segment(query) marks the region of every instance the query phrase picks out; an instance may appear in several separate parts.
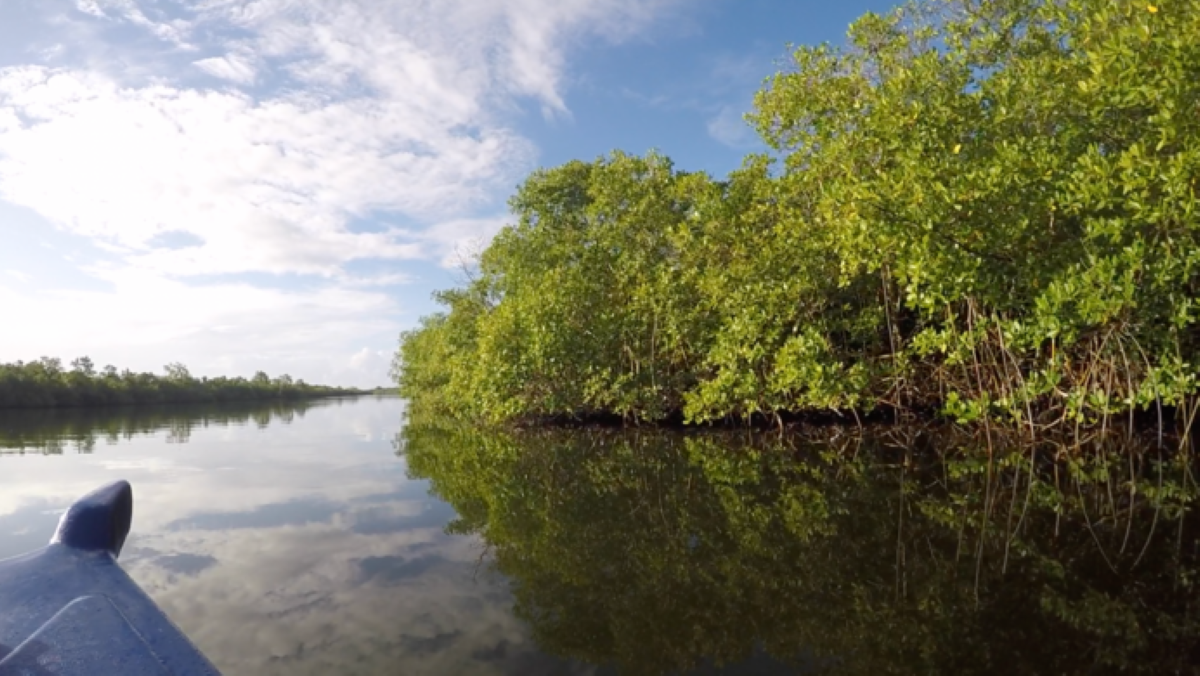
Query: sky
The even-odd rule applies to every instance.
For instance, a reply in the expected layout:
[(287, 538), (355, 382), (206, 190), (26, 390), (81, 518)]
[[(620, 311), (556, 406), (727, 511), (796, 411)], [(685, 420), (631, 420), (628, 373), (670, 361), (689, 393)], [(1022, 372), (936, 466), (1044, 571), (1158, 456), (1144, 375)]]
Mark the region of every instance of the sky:
[(743, 119), (764, 79), (785, 67), (789, 44), (842, 43), (849, 23), (867, 11), (887, 11), (889, 0), (80, 0), (0, 0), (0, 362), (89, 355), (96, 364), (161, 373), (164, 364), (181, 361), (196, 376), (286, 374), (314, 383), (368, 387), (386, 385), (399, 334), (438, 309), (430, 293), (462, 282), (462, 267), (508, 222), (507, 199), (530, 171), (612, 152), (662, 151), (681, 169), (723, 176), (763, 146)]

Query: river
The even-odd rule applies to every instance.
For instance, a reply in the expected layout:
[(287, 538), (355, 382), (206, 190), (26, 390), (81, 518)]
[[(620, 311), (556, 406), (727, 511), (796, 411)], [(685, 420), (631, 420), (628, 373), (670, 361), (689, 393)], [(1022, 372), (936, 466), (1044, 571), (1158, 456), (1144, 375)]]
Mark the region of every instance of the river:
[(119, 562), (225, 674), (380, 673), (425, 674), (555, 672), (560, 661), (540, 655), (529, 639), (526, 627), (509, 613), (509, 595), (504, 581), (479, 564), (482, 547), (477, 537), (445, 535), (442, 528), (455, 514), (446, 503), (429, 495), (427, 481), (408, 479), (405, 460), (395, 454), (394, 441), (401, 424), (402, 402), (395, 398), (362, 397), (277, 406), (167, 407), (104, 410), (0, 411), (0, 559), (45, 545), (64, 507), (89, 490), (116, 479), (130, 480), (136, 494), (133, 527)]
[(64, 508), (83, 493), (114, 479), (129, 479), (135, 490), (134, 528), (119, 561), (225, 674), (594, 674), (621, 673), (781, 674), (806, 673), (1185, 673), (1200, 655), (1195, 490), (1182, 460), (1099, 453), (1088, 463), (1053, 465), (1022, 453), (987, 462), (980, 439), (955, 440), (962, 453), (931, 450), (929, 437), (825, 428), (808, 437), (575, 430), (498, 434), (468, 429), (404, 428), (402, 400), (387, 396), (292, 404), (0, 412), (0, 559), (44, 545)]

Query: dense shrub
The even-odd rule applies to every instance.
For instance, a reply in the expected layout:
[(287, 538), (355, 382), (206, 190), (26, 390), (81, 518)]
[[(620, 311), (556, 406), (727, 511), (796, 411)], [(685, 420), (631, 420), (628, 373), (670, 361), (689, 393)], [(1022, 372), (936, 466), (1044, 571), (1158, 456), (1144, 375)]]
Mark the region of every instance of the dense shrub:
[(1200, 1), (1176, 0), (1156, 3), (1102, 0), (927, 0), (883, 16), (869, 14), (852, 25), (846, 47), (801, 47), (788, 70), (769, 79), (749, 116), (773, 153), (753, 156), (724, 181), (678, 171), (660, 154), (636, 157), (621, 153), (533, 173), (510, 202), (516, 219), (483, 254), (478, 277), (464, 288), (440, 294), (448, 310), (403, 335), (395, 371), (402, 393), (432, 411), (492, 420), (603, 412), (652, 421), (679, 412), (692, 421), (815, 410), (936, 409), (959, 421), (1000, 420), (1032, 430), (1068, 423), (1094, 423), (1123, 412), (1168, 406), (1190, 420), (1197, 390), (1199, 248), (1195, 190), (1200, 164)]

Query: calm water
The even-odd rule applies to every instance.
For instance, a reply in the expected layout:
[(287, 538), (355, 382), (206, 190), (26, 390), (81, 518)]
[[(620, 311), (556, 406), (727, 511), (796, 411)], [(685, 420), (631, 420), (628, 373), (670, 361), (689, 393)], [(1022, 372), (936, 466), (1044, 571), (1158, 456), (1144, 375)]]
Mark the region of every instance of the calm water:
[(406, 478), (406, 461), (395, 454), (394, 439), (401, 426), (402, 403), (397, 399), (370, 397), (285, 407), (165, 408), (122, 411), (2, 412), (0, 420), (0, 559), (45, 545), (63, 508), (94, 487), (119, 478), (130, 480), (136, 496), (132, 533), (119, 560), (127, 570), (225, 674), (313, 673), (502, 674), (571, 672), (560, 661), (540, 655), (529, 639), (527, 628), (510, 614), (511, 599), (503, 579), (478, 564), (482, 547), (477, 537), (445, 535), (442, 528), (455, 514), (450, 506), (428, 494), (428, 482)]
[(372, 397), (279, 407), (145, 408), (118, 411), (0, 412), (0, 558), (42, 546), (70, 501), (106, 481), (128, 478), (136, 490), (133, 532), (120, 559), (125, 568), (225, 673), (533, 674), (684, 673), (713, 674), (1010, 674), (1194, 673), (1200, 661), (1200, 533), (1195, 519), (1196, 485), (1190, 459), (1109, 442), (1071, 451), (1073, 461), (1051, 462), (1055, 449), (987, 457), (987, 440), (936, 438), (911, 430), (858, 431), (829, 428), (796, 437), (564, 430), (517, 434), (402, 426), (402, 401)]

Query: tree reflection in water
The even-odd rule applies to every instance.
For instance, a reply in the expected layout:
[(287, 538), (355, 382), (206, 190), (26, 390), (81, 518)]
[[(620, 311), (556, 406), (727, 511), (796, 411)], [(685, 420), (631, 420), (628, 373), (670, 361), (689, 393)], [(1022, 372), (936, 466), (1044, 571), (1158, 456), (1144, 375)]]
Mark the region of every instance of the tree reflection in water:
[(702, 667), (772, 662), (782, 669), (850, 674), (975, 673), (1185, 673), (1200, 656), (1197, 615), (1196, 487), (1187, 454), (1152, 452), (1122, 437), (1069, 447), (988, 453), (1001, 443), (894, 428), (876, 433), (829, 429), (786, 439), (750, 435), (564, 430), (503, 433), (427, 426), (408, 426), (398, 442), (414, 476), (431, 480), (434, 492), (451, 503), (460, 515), (449, 529), (482, 536), (494, 566), (511, 580), (518, 615), (528, 622), (544, 651), (633, 673), (679, 673)]
[(59, 455), (71, 448), (78, 453), (92, 453), (100, 440), (109, 446), (166, 430), (165, 442), (171, 444), (189, 443), (193, 429), (211, 426), (243, 425), (252, 422), (263, 430), (273, 421), (283, 424), (289, 424), (312, 408), (340, 404), (340, 399), (317, 400), (145, 405), (101, 407), (20, 409), (0, 409), (0, 453)]

